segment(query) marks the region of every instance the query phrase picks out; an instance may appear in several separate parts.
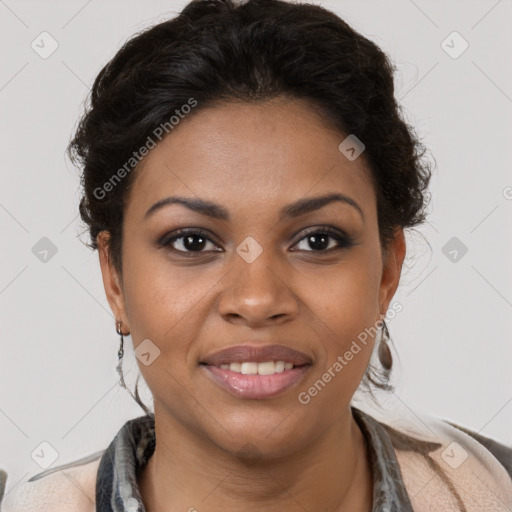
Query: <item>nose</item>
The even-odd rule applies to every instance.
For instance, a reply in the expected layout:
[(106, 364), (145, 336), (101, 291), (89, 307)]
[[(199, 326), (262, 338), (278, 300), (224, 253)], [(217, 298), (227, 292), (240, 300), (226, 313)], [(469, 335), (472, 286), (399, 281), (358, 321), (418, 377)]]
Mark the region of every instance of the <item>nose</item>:
[(287, 278), (287, 274), (282, 265), (278, 265), (275, 258), (273, 258), (269, 250), (263, 252), (250, 264), (238, 255), (234, 254), (234, 263), (224, 282), (225, 286), (219, 301), (219, 314), (227, 321), (233, 323), (244, 324), (250, 327), (260, 327), (284, 323), (297, 317), (298, 309), (298, 300)]

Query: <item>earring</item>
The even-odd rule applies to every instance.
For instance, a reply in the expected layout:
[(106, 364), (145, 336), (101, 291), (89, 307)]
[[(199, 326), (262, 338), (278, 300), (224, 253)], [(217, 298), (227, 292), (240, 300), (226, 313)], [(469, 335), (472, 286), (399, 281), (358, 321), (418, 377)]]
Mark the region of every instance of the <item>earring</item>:
[[(382, 365), (386, 371), (392, 370), (391, 369), (393, 361), (391, 351), (387, 342), (387, 337), (389, 340), (389, 332), (386, 324), (384, 320), (383, 323), (381, 338), (379, 343), (378, 354), (379, 359)], [(386, 333), (386, 337), (384, 336), (384, 332)]]
[[(147, 416), (153, 416), (154, 414), (143, 404), (141, 400), (138, 391), (137, 384), (136, 382), (135, 395), (128, 389), (125, 383), (122, 368), (122, 362), (124, 354), (124, 339), (122, 331), (122, 322), (116, 319), (116, 331), (120, 336), (120, 344), (118, 354), (118, 362), (116, 368), (116, 370), (119, 375), (119, 380), (120, 386), (126, 389), (139, 406), (143, 409)], [(128, 331), (127, 335), (131, 334)], [(138, 383), (138, 377), (137, 380)]]
[(124, 354), (124, 340), (122, 330), (122, 322), (116, 319), (116, 331), (120, 336), (120, 344), (118, 354), (118, 363), (116, 367), (116, 370), (119, 375), (120, 379), (120, 383), (121, 387), (126, 388), (126, 385), (124, 379), (122, 368), (122, 362)]

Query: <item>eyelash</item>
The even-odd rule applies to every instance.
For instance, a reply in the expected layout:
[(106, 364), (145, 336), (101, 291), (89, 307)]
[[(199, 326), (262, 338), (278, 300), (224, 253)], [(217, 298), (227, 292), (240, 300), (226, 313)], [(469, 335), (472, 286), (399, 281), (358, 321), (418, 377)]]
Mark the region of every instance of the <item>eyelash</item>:
[[(333, 239), (338, 243), (338, 247), (322, 250), (308, 250), (303, 252), (308, 252), (320, 254), (330, 254), (334, 251), (351, 248), (357, 244), (351, 236), (327, 226), (314, 229), (304, 234), (294, 245), (296, 245), (308, 237), (312, 235), (324, 234)], [(170, 247), (172, 243), (185, 237), (197, 235), (217, 245), (216, 243), (207, 232), (199, 228), (189, 228), (177, 230), (172, 237), (164, 237), (158, 244), (159, 246), (181, 255), (187, 255), (200, 254), (208, 251), (201, 250), (199, 251), (187, 251), (174, 249)]]

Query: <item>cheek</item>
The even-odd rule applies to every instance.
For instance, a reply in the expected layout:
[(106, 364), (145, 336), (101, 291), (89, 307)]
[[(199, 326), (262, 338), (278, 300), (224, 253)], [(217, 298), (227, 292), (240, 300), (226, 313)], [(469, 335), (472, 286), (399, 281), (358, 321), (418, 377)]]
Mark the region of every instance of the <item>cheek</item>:
[(125, 302), (127, 314), (134, 328), (142, 337), (149, 337), (153, 336), (157, 339), (172, 336), (171, 332), (176, 329), (178, 320), (194, 314), (195, 309), (208, 291), (210, 281), (214, 284), (213, 279), (206, 279), (207, 273), (203, 274), (204, 278), (199, 275), (197, 267), (177, 266), (166, 258), (165, 249), (145, 249), (137, 248), (135, 244), (127, 244), (124, 264), (126, 280), (125, 285)]
[(170, 415), (176, 418), (185, 425), (195, 425), (195, 418), (205, 414), (197, 401), (193, 399), (195, 391), (190, 380), (190, 370), (193, 363), (190, 358), (190, 350), (212, 305), (207, 297), (220, 277), (215, 278), (215, 272), (206, 272), (199, 274), (197, 268), (176, 267), (166, 262), (162, 255), (156, 256), (152, 253), (138, 254), (134, 252), (124, 260), (126, 270), (125, 295), (126, 312), (130, 321), (133, 345), (136, 355), (138, 346), (148, 339), (157, 347), (158, 355), (148, 366), (141, 359), (137, 359), (138, 368), (153, 397), (155, 410), (166, 409)]
[(373, 323), (379, 315), (379, 306), (378, 302), (380, 281), (378, 264), (375, 257), (369, 254), (367, 250), (359, 250), (341, 264), (328, 271), (318, 273), (308, 281), (309, 290), (304, 296), (309, 297), (309, 302), (323, 321), (331, 325), (337, 326), (335, 332), (349, 332), (354, 329), (366, 327), (368, 323)]
[(329, 291), (321, 295), (321, 301), (315, 304), (316, 323), (313, 328), (319, 341), (318, 364), (306, 387), (302, 387), (298, 399), (301, 404), (308, 404), (314, 400), (314, 407), (328, 412), (325, 420), (328, 424), (338, 413), (336, 409), (332, 410), (332, 404), (348, 404), (361, 382), (369, 364), (379, 328), (375, 321), (378, 316), (375, 296), (374, 281), (367, 273), (361, 276), (341, 277), (330, 284)]
[(305, 296), (309, 297), (307, 304), (310, 310), (305, 313), (311, 316), (311, 324), (321, 343), (319, 358), (320, 373), (329, 369), (338, 358), (342, 358), (344, 379), (354, 380), (363, 375), (369, 361), (378, 329), (379, 307), (378, 301), (379, 283), (379, 268), (375, 257), (368, 251), (360, 250), (335, 270), (316, 275), (314, 280), (309, 281), (309, 290)]
[[(198, 286), (186, 285), (176, 274), (168, 275), (161, 266), (148, 269), (135, 265), (130, 270), (130, 277), (126, 285), (125, 299), (127, 316), (130, 320), (131, 336), (139, 370), (151, 392), (155, 401), (155, 411), (160, 400), (166, 403), (168, 398), (178, 411), (187, 411), (190, 407), (190, 398), (184, 390), (188, 388), (189, 378), (187, 360), (190, 345), (197, 336), (196, 330), (199, 323), (193, 319), (202, 313), (201, 297), (197, 290)], [(156, 356), (150, 355), (150, 364), (146, 364), (140, 355), (146, 351)], [(188, 421), (186, 414), (181, 420)]]
[(216, 268), (202, 271), (196, 266), (176, 266), (166, 260), (165, 254), (160, 251), (138, 251), (134, 247), (132, 251), (126, 250), (125, 267), (125, 305), (130, 324), (134, 349), (144, 340), (149, 339), (160, 351), (159, 358), (149, 366), (139, 365), (146, 381), (150, 384), (150, 380), (159, 381), (169, 378), (168, 372), (182, 381), (186, 378), (188, 367), (192, 365), (190, 348), (199, 336), (200, 330), (212, 307), (209, 295), (215, 290), (215, 286), (222, 277), (222, 273)]

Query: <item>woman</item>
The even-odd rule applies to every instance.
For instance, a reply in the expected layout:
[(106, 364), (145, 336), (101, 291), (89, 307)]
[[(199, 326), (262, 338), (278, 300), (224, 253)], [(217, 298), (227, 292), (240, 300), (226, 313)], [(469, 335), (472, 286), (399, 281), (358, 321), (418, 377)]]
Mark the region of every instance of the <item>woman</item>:
[[(122, 380), (123, 337), (130, 334), (142, 374), (154, 398), (154, 414), (135, 396), (147, 414), (127, 422), (106, 450), (35, 476), (4, 499), (3, 511), (48, 510), (173, 512), (178, 510), (315, 511), (509, 510), (512, 505), (512, 448), (450, 422), (423, 418), (424, 429), (405, 424), (390, 426), (351, 405), (357, 388), (390, 390), (391, 353), (385, 319), (398, 286), (406, 250), (404, 230), (424, 222), (430, 171), (413, 131), (402, 119), (394, 97), (393, 67), (382, 51), (329, 11), (317, 6), (273, 0), (250, 0), (241, 6), (230, 0), (200, 0), (189, 3), (179, 16), (133, 37), (101, 71), (94, 83), (89, 106), (71, 143), (70, 156), (83, 167), (83, 195), (79, 212), (89, 228), (92, 248), (98, 250), (105, 291), (121, 338), (118, 369)], [(378, 353), (378, 366), (370, 357)]]

